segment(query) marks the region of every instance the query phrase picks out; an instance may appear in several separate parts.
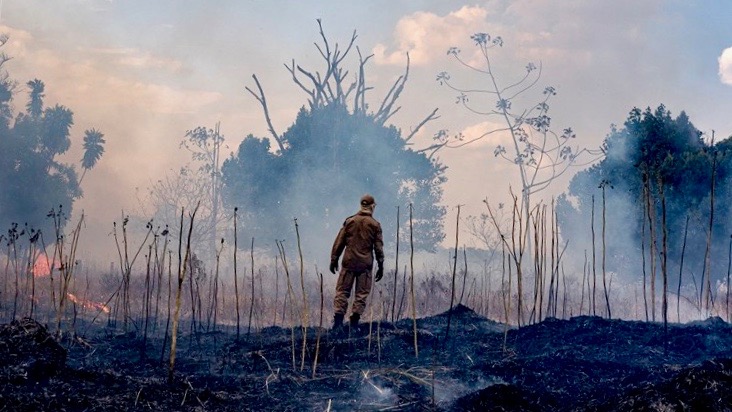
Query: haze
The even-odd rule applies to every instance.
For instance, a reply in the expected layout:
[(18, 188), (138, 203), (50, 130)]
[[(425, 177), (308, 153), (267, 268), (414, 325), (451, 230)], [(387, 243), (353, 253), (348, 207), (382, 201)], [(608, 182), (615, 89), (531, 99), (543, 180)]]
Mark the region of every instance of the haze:
[[(85, 211), (87, 222), (80, 249), (104, 262), (114, 260), (114, 242), (109, 233), (123, 212), (143, 216), (151, 210), (145, 199), (146, 189), (167, 173), (174, 173), (191, 158), (179, 145), (187, 130), (200, 126), (213, 127), (219, 121), (230, 153), (247, 134), (269, 136), (260, 105), (244, 88), (253, 86), (252, 74), (258, 75), (268, 99), (273, 122), (280, 132), (289, 127), (306, 99), (282, 64), (293, 61), (318, 71), (323, 65), (313, 44), (320, 40), (316, 19), (321, 19), (329, 40), (345, 44), (356, 29), (361, 50), (375, 54), (367, 70), (375, 101), (382, 98), (406, 64), (406, 52), (411, 56), (410, 78), (400, 100), (402, 108), (390, 121), (407, 132), (436, 107), (441, 115), (415, 138), (426, 145), (439, 128), (472, 137), (486, 128), (482, 119), (456, 106), (454, 93), (439, 87), (435, 79), (438, 72), (462, 73), (445, 52), (452, 46), (471, 50), (470, 35), (479, 31), (502, 36), (505, 42), (498, 60), (504, 73), (522, 73), (525, 63), (541, 61), (544, 71), (540, 84), (558, 88), (550, 111), (558, 128), (573, 127), (583, 147), (598, 147), (613, 124), (622, 124), (631, 108), (664, 104), (676, 115), (684, 109), (697, 127), (725, 139), (732, 133), (732, 30), (732, 3), (725, 1), (482, 1), (379, 1), (357, 2), (327, 1), (167, 1), (57, 0), (7, 0), (0, 2), (0, 31), (10, 38), (4, 50), (12, 59), (5, 67), (23, 89), (28, 80), (41, 79), (46, 83), (46, 105), (63, 104), (75, 112), (70, 162), (79, 164), (83, 130), (94, 127), (104, 132), (107, 143), (104, 156), (83, 182), (84, 197), (75, 202), (75, 214)], [(464, 148), (440, 151), (439, 156), (448, 169), (443, 203), (449, 210), (445, 227), (448, 240), (454, 230), (454, 205), (464, 205), (463, 215), (483, 212), (483, 198), (508, 199), (508, 186), (519, 187), (510, 165), (493, 157), (493, 150), (503, 137), (495, 136)], [(568, 175), (552, 187), (546, 197), (565, 191)], [(16, 111), (25, 108), (24, 91), (14, 101)]]

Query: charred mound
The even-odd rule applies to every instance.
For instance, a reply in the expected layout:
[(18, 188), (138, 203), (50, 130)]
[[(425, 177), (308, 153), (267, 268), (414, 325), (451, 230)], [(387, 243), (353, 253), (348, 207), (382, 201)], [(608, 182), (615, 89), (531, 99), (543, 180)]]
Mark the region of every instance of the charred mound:
[(359, 328), (335, 333), (326, 329), (269, 327), (236, 337), (236, 329), (192, 330), (180, 336), (174, 380), (168, 381), (166, 342), (161, 333), (143, 338), (140, 334), (91, 325), (84, 336), (62, 334), (60, 340), (48, 333), (45, 327), (30, 318), (0, 325), (0, 409), (30, 411), (78, 410), (99, 411), (112, 409), (201, 411), (250, 410), (293, 411), (307, 410), (474, 411), (663, 411), (688, 410), (721, 411), (732, 410), (732, 327), (718, 318), (687, 324), (670, 324), (666, 332), (660, 323), (626, 321), (585, 316), (564, 320), (550, 318), (538, 323), (515, 328), (486, 319), (461, 304), (447, 312), (417, 320), (418, 349), (414, 347), (415, 324), (410, 318), (391, 323), (384, 321), (364, 322)]
[(0, 372), (3, 378), (15, 383), (35, 382), (47, 380), (60, 371), (65, 365), (67, 353), (48, 332), (46, 328), (34, 320), (29, 318), (19, 319), (8, 324), (0, 326)]

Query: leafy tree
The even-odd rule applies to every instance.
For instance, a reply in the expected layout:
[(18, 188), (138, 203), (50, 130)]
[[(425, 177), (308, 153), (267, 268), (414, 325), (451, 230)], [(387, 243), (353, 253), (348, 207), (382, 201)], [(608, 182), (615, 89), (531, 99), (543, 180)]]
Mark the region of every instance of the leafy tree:
[(31, 89), (30, 98), (26, 106), (27, 112), (31, 117), (37, 118), (42, 115), (43, 102), (45, 87), (44, 83), (37, 79), (27, 82), (28, 87)]
[(379, 218), (387, 229), (396, 226), (396, 205), (414, 204), (416, 240), (420, 247), (430, 249), (443, 239), (441, 221), (445, 209), (439, 205), (444, 167), (424, 154), (407, 148), (397, 128), (376, 125), (370, 115), (349, 113), (345, 107), (333, 104), (310, 111), (302, 108), (293, 126), (282, 136), (289, 148), (277, 154), (271, 153), (269, 139), (259, 139), (250, 135), (242, 142), (236, 155), (226, 160), (222, 168), (226, 200), (231, 206), (238, 205), (243, 212), (242, 224), (264, 239), (273, 239), (291, 232), (292, 218), (297, 217), (305, 232), (321, 233), (328, 228), (335, 232), (345, 217), (354, 213), (358, 206), (357, 202), (361, 195), (368, 192), (375, 195), (380, 206)]
[[(12, 102), (16, 86), (1, 65), (9, 59), (3, 54), (0, 58), (0, 153), (0, 227), (10, 227), (15, 223), (41, 229), (46, 233), (53, 233), (53, 223), (46, 219), (48, 212), (53, 209), (58, 213), (60, 207), (66, 216), (70, 215), (74, 200), (82, 195), (79, 178), (74, 166), (60, 161), (58, 157), (67, 152), (71, 145), (71, 128), (73, 124), (73, 112), (62, 105), (44, 107), (45, 84), (37, 79), (27, 82), (30, 91), (26, 111), (13, 118)], [(82, 166), (85, 171), (93, 167), (102, 155), (104, 141), (102, 132), (93, 129), (87, 131), (84, 140), (85, 153), (82, 159)], [(0, 40), (0, 47), (8, 40), (3, 36)]]
[[(602, 161), (575, 175), (570, 183), (568, 192), (559, 199), (558, 212), (563, 235), (571, 240), (571, 247), (582, 248), (591, 245), (590, 232), (592, 201), (594, 195), (596, 216), (599, 212), (601, 191), (604, 184), (607, 195), (607, 237), (608, 268), (621, 273), (641, 274), (641, 240), (648, 244), (649, 238), (647, 198), (651, 203), (651, 217), (656, 228), (661, 228), (661, 192), (665, 200), (668, 235), (669, 265), (679, 265), (687, 216), (690, 220), (686, 250), (686, 268), (698, 274), (702, 273), (709, 223), (712, 180), (714, 175), (716, 189), (715, 216), (712, 234), (715, 239), (726, 239), (732, 231), (730, 202), (732, 177), (732, 143), (730, 139), (713, 144), (704, 141), (702, 134), (683, 111), (676, 118), (662, 105), (654, 110), (633, 108), (622, 128), (613, 127), (602, 145), (606, 155)], [(718, 257), (711, 271), (718, 274), (726, 270), (727, 242), (712, 242), (712, 256)], [(659, 246), (662, 238), (659, 234), (656, 241)], [(657, 260), (661, 252), (656, 248)], [(651, 248), (646, 245), (646, 254)], [(670, 276), (678, 272), (671, 270)]]
[(337, 44), (332, 48), (320, 25), (323, 44), (316, 46), (326, 63), (325, 73), (313, 73), (294, 64), (286, 66), (294, 81), (308, 96), (308, 108), (301, 108), (293, 125), (284, 134), (278, 134), (270, 118), (266, 98), (257, 76), (253, 76), (258, 91), (246, 88), (262, 105), (270, 131), (278, 150), (273, 151), (269, 139), (247, 136), (233, 155), (222, 166), (225, 201), (231, 209), (238, 205), (242, 218), (243, 226), (252, 230), (255, 236), (266, 239), (281, 238), (292, 231), (292, 219), (296, 217), (304, 233), (321, 234), (324, 245), (330, 242), (344, 219), (357, 210), (360, 196), (368, 192), (375, 196), (379, 205), (377, 213), (387, 233), (395, 230), (397, 205), (404, 211), (410, 202), (414, 205), (415, 246), (430, 250), (443, 239), (442, 220), (446, 210), (440, 204), (445, 169), (433, 155), (443, 146), (440, 142), (422, 149), (413, 147), (411, 139), (422, 126), (435, 118), (436, 109), (405, 138), (398, 129), (385, 123), (399, 109), (396, 102), (408, 78), (409, 62), (404, 75), (399, 77), (376, 111), (370, 110), (364, 95), (372, 88), (366, 86), (364, 68), (371, 55), (364, 58), (357, 46), (360, 64), (354, 81), (348, 83), (347, 72), (340, 66), (357, 38), (355, 31), (348, 46), (343, 51)]
[(103, 137), (103, 134), (95, 129), (85, 131), (84, 142), (83, 141), (84, 153), (81, 163), (83, 170), (82, 177), (78, 180), (80, 185), (87, 171), (93, 168), (104, 153), (104, 145), (106, 142)]

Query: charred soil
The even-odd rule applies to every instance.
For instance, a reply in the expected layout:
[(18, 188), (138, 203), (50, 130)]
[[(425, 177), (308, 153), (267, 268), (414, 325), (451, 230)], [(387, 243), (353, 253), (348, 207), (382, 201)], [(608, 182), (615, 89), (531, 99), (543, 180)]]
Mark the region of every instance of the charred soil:
[(145, 410), (216, 411), (233, 410), (304, 411), (397, 410), (480, 411), (672, 411), (732, 411), (732, 326), (718, 318), (690, 324), (670, 324), (666, 333), (661, 323), (613, 320), (585, 316), (562, 320), (550, 318), (536, 324), (515, 328), (483, 318), (461, 304), (453, 309), (447, 336), (448, 313), (416, 320), (417, 348), (415, 351), (413, 321), (362, 323), (358, 329), (336, 332), (308, 327), (303, 351), (303, 328), (270, 327), (237, 336), (235, 331), (198, 331), (180, 336), (173, 379), (169, 380), (168, 357), (163, 340), (96, 326), (86, 328), (83, 333), (53, 334), (33, 319), (22, 319), (0, 326), (0, 411), (76, 411)]

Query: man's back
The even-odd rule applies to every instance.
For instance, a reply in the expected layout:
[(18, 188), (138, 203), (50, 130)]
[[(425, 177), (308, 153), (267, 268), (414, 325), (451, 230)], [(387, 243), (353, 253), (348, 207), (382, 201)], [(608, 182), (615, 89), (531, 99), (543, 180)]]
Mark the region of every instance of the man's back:
[(343, 256), (342, 265), (345, 269), (353, 271), (360, 271), (371, 270), (373, 266), (373, 258), (375, 253), (378, 261), (383, 261), (383, 240), (381, 226), (379, 222), (374, 219), (370, 211), (364, 210), (360, 210), (357, 214), (346, 219), (334, 243), (332, 251), (332, 256), (338, 256), (345, 251)]
[(336, 293), (334, 299), (334, 329), (338, 330), (342, 325), (348, 306), (348, 301), (352, 287), (356, 284), (356, 292), (352, 308), (350, 323), (352, 328), (357, 327), (372, 286), (372, 276), (374, 253), (378, 264), (375, 280), (377, 282), (383, 277), (383, 237), (380, 223), (373, 218), (373, 213), (376, 205), (374, 197), (367, 194), (362, 197), (360, 203), (361, 207), (358, 213), (346, 219), (335, 240), (331, 253), (330, 271), (335, 274), (338, 269), (338, 263), (341, 253), (345, 251), (336, 287)]

